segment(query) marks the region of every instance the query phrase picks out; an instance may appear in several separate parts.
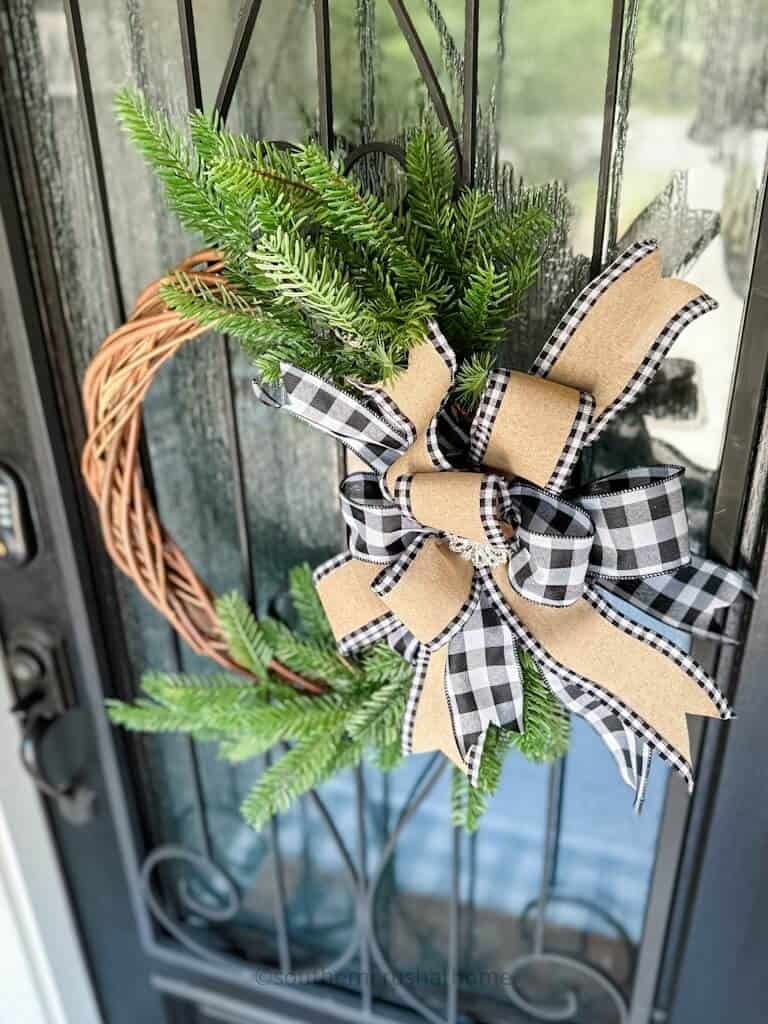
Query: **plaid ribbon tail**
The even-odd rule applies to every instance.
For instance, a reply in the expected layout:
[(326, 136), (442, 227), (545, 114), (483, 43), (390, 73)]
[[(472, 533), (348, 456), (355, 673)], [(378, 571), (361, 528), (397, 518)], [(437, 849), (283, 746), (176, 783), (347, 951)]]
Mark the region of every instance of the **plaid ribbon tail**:
[(653, 749), (650, 744), (646, 741), (603, 700), (598, 691), (588, 691), (575, 680), (565, 681), (558, 675), (536, 663), (545, 681), (553, 693), (568, 711), (584, 719), (594, 730), (613, 758), (622, 779), (635, 793), (634, 808), (639, 813), (643, 805)]
[(487, 594), (483, 591), (476, 607), (461, 630), (454, 635), (449, 645), (445, 676), (446, 695), (457, 745), (467, 768), (471, 783), (476, 786), (483, 747), (489, 726), (510, 727), (520, 732), (524, 731), (523, 713), (524, 709), (523, 681), (515, 635), (500, 615)]
[(722, 634), (723, 625), (718, 614), (741, 598), (754, 598), (755, 592), (750, 582), (739, 573), (713, 561), (693, 555), (689, 562), (672, 572), (644, 578), (613, 580), (603, 578), (597, 581), (601, 588), (627, 600), (655, 618), (694, 635), (725, 642), (732, 642)]
[[(627, 655), (632, 656), (634, 644), (639, 643), (664, 656), (679, 670), (679, 685), (686, 687), (685, 706), (680, 706), (679, 715), (656, 720), (652, 714), (648, 720), (632, 706), (631, 700), (609, 691), (606, 684), (587, 677), (570, 664), (558, 659), (511, 607), (502, 585), (503, 575), (496, 570), (495, 576), (484, 570), (483, 575), (491, 598), (521, 645), (536, 662), (553, 692), (569, 710), (584, 717), (597, 731), (616, 760), (624, 781), (634, 789), (641, 803), (648, 772), (647, 753), (643, 753), (643, 743), (673, 766), (691, 788), (693, 777), (684, 719), (690, 713), (725, 719), (732, 718), (731, 708), (714, 682), (688, 654), (659, 634), (629, 619), (602, 599), (594, 587), (586, 587), (584, 598), (593, 611), (627, 639)], [(581, 614), (583, 628), (589, 628), (590, 616)], [(614, 649), (614, 657), (619, 657), (618, 649)]]
[(291, 364), (281, 363), (282, 387), (269, 390), (260, 380), (252, 379), (252, 387), (259, 401), (271, 408), (283, 409), (334, 438), (356, 454), (376, 472), (382, 475), (410, 445), (411, 439), (405, 427), (399, 427), (393, 417), (385, 418), (361, 401), (327, 381)]

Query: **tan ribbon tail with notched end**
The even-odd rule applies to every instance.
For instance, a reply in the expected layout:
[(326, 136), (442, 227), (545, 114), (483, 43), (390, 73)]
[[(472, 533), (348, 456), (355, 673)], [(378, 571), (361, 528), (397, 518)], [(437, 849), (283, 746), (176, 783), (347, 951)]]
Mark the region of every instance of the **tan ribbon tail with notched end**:
[(640, 395), (683, 327), (718, 304), (694, 285), (679, 279), (661, 277), (661, 254), (653, 242), (637, 243), (584, 290), (560, 323), (534, 363), (531, 374), (494, 370), (497, 394), (491, 386), (486, 401), (482, 402), (474, 424), (473, 458), (477, 462), (552, 490), (561, 491), (574, 467), (580, 450), (595, 440), (613, 416)]
[(586, 293), (587, 312), (569, 311), (534, 364), (533, 372), (550, 380), (593, 396), (595, 403), (593, 423), (589, 438), (590, 443), (607, 420), (620, 408), (629, 403), (650, 379), (680, 331), (700, 315), (716, 307), (717, 303), (696, 286), (679, 279), (662, 277), (662, 254), (654, 242), (637, 243), (590, 285)]
[(382, 566), (346, 556), (316, 579), (316, 588), (333, 633), (338, 645), (343, 648), (344, 642), (360, 630), (370, 626), (384, 616), (389, 614), (389, 610), (378, 595), (373, 592), (371, 585)]
[(439, 751), (446, 755), (456, 767), (466, 774), (469, 770), (459, 751), (453, 729), (446, 692), (445, 679), (448, 651), (448, 646), (444, 645), (430, 656), (416, 708), (410, 746), (411, 753)]
[(462, 771), (468, 771), (457, 744), (451, 721), (444, 680), (448, 653), (448, 640), (440, 646), (429, 647), (440, 642), (440, 634), (451, 628), (471, 602), (473, 569), (470, 563), (451, 555), (434, 537), (428, 537), (422, 543), (416, 556), (403, 576), (380, 597), (372, 588), (375, 580), (382, 572), (382, 566), (349, 558), (325, 572), (317, 581), (317, 590), (337, 642), (343, 648), (366, 630), (372, 630), (394, 616), (423, 644), (421, 670), (423, 674), (414, 716), (411, 748), (413, 752), (440, 750)]
[(519, 595), (510, 584), (504, 566), (493, 572), (494, 580), (505, 601), (545, 653), (585, 681), (593, 683), (634, 712), (680, 754), (689, 767), (691, 762), (687, 714), (719, 718), (723, 715), (705, 689), (687, 672), (668, 656), (610, 622), (584, 596), (565, 608), (554, 608), (537, 604)]
[(426, 537), (403, 576), (382, 595), (382, 600), (423, 646), (420, 669), (423, 674), (416, 694), (412, 692), (410, 701), (417, 700), (410, 739), (410, 751), (415, 752), (440, 750), (465, 773), (468, 769), (457, 744), (449, 709), (445, 678), (450, 639), (475, 602), (473, 586), (474, 569), (471, 563), (452, 554), (445, 545), (433, 537)]

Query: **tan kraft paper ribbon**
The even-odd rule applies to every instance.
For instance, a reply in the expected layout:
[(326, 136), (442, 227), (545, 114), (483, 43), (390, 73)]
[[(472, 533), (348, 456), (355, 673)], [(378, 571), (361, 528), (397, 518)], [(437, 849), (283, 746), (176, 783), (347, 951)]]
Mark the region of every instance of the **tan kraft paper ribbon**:
[[(657, 250), (644, 257), (601, 294), (555, 360), (546, 378), (513, 373), (493, 424), (482, 468), (546, 485), (557, 464), (575, 419), (582, 390), (595, 397), (595, 421), (620, 396), (639, 368), (650, 347), (673, 315), (702, 292), (684, 281), (661, 278), (660, 255)], [(583, 597), (564, 608), (535, 604), (512, 589), (503, 564), (493, 572), (494, 580), (509, 608), (554, 659), (593, 683), (631, 709), (690, 764), (687, 714), (721, 717), (713, 701), (689, 674), (671, 659), (612, 623)], [(456, 744), (443, 686), (448, 643), (435, 646), (435, 640), (469, 599), (474, 567), (434, 536), (427, 539), (403, 576), (389, 592), (379, 596), (370, 586), (381, 567), (353, 559), (318, 580), (319, 593), (337, 640), (391, 612), (424, 644), (433, 645), (416, 711), (412, 740), (412, 751), (442, 750), (461, 770), (467, 770)], [(400, 479), (409, 476), (412, 514), (422, 524), (478, 542), (488, 541), (480, 515), (479, 491), (484, 473), (437, 468), (430, 456), (427, 432), (451, 385), (451, 371), (432, 345), (426, 343), (412, 350), (407, 370), (384, 389), (415, 427), (416, 440), (389, 469), (384, 480), (393, 494)]]

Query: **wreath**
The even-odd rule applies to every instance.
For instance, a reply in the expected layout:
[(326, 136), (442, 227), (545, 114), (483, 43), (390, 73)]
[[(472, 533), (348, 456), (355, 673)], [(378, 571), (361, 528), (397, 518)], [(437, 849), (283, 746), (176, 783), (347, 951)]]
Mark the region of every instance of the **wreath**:
[[(650, 380), (682, 327), (715, 305), (693, 285), (662, 277), (656, 245), (635, 242), (575, 299), (528, 374), (500, 368), (500, 350), (537, 272), (552, 224), (536, 192), (519, 192), (511, 203), (480, 189), (457, 186), (454, 146), (439, 128), (416, 131), (404, 147), (404, 197), (388, 206), (314, 142), (291, 149), (230, 133), (213, 117), (194, 112), (184, 133), (137, 94), (123, 91), (116, 100), (120, 120), (163, 184), (169, 206), (207, 246), (141, 294), (128, 321), (107, 338), (88, 370), (83, 391), (89, 431), (82, 465), (110, 554), (195, 651), (214, 659), (221, 671), (200, 677), (151, 672), (142, 677), (143, 697), (132, 703), (108, 702), (112, 721), (134, 730), (181, 732), (218, 743), (222, 756), (235, 762), (279, 749), (244, 802), (243, 815), (257, 829), (304, 792), (368, 754), (387, 771), (407, 752), (438, 749), (455, 763), (452, 806), (455, 823), (474, 830), (511, 748), (536, 761), (553, 760), (568, 749), (570, 712), (583, 716), (605, 741), (640, 808), (654, 751), (693, 781), (685, 715), (731, 716), (715, 684), (689, 655), (624, 611), (611, 596), (621, 596), (657, 618), (714, 637), (722, 630), (720, 611), (751, 590), (736, 572), (690, 554), (680, 467), (633, 468), (584, 486), (572, 483), (581, 453)], [(214, 598), (160, 522), (141, 478), (141, 404), (158, 370), (181, 346), (213, 329), (234, 336), (254, 365), (256, 396), (338, 439), (364, 468), (351, 471), (340, 486), (349, 550), (314, 571), (297, 566), (289, 579), (297, 628), (273, 618), (257, 619), (239, 594)]]

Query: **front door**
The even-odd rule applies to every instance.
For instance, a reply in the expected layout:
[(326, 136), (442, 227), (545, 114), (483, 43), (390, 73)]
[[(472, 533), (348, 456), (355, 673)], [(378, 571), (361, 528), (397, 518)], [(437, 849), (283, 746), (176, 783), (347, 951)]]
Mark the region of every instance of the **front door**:
[[(713, 725), (697, 734), (700, 766), (694, 798), (659, 764), (639, 819), (598, 738), (576, 721), (569, 756), (548, 769), (513, 758), (480, 830), (470, 838), (450, 827), (448, 774), (427, 756), (414, 757), (388, 777), (371, 767), (339, 776), (257, 835), (242, 824), (237, 807), (265, 764), (223, 765), (208, 746), (172, 735), (126, 739), (105, 722), (103, 698), (132, 696), (144, 668), (208, 670), (108, 562), (76, 467), (84, 429), (79, 389), (88, 361), (146, 283), (196, 247), (166, 213), (159, 189), (117, 128), (112, 112), (114, 91), (128, 82), (180, 119), (190, 106), (215, 107), (240, 131), (289, 142), (312, 136), (359, 159), (356, 169), (371, 186), (397, 190), (398, 169), (374, 143), (397, 143), (427, 113), (456, 133), (464, 178), (503, 195), (530, 188), (553, 216), (554, 236), (526, 312), (509, 339), (509, 364), (526, 367), (569, 300), (618, 248), (637, 238), (658, 237), (669, 273), (689, 276), (720, 301), (720, 308), (687, 331), (641, 404), (630, 408), (593, 456), (596, 471), (652, 461), (683, 463), (695, 544), (758, 575), (765, 465), (759, 453), (767, 351), (768, 228), (763, 189), (768, 121), (768, 13), (762, 0), (602, 0), (511, 3), (506, 0), (313, 0), (2, 0), (0, 77), (2, 218), (0, 241), (0, 474), (25, 506), (23, 555), (1, 566), (0, 629), (18, 700), (31, 690), (14, 652), (41, 645), (51, 719), (39, 740), (39, 774), (104, 1018), (111, 1024), (210, 1021), (573, 1021), (585, 1024), (715, 1023), (736, 1002), (744, 1024), (760, 1020), (760, 943), (766, 939), (756, 838), (768, 825), (759, 784), (767, 766), (760, 734), (763, 603), (757, 602), (741, 648), (697, 647), (742, 715), (734, 726)], [(241, 589), (261, 613), (279, 603), (291, 565), (333, 555), (343, 542), (336, 501), (340, 455), (328, 440), (259, 408), (250, 395), (248, 366), (228, 339), (209, 337), (186, 349), (161, 373), (145, 403), (145, 470), (163, 521), (215, 592)], [(77, 751), (76, 764), (50, 766), (45, 749)], [(78, 775), (68, 793), (53, 768)]]

